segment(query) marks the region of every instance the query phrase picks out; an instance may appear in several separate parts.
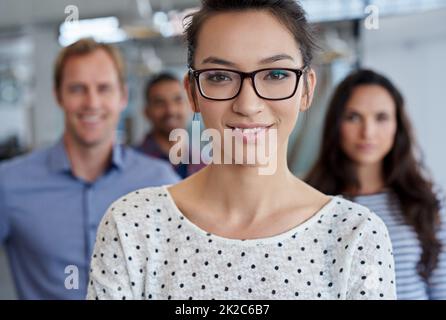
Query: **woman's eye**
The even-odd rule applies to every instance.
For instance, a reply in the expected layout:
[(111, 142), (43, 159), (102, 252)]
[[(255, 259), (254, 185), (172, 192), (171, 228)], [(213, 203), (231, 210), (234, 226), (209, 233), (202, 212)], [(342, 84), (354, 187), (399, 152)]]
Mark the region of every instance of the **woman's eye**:
[(347, 114), (345, 118), (348, 121), (356, 121), (360, 120), (360, 118), (358, 114), (351, 113), (353, 114)]
[(285, 78), (289, 77), (289, 75), (287, 71), (283, 70), (272, 70), (265, 76), (265, 80), (281, 80)]
[(376, 118), (377, 118), (377, 121), (385, 121), (389, 119), (389, 116), (388, 115), (384, 113), (379, 113), (381, 114), (378, 114)]
[(209, 81), (214, 82), (218, 82), (231, 81), (232, 79), (229, 75), (221, 73), (216, 73), (214, 74), (209, 74), (206, 76), (206, 80)]

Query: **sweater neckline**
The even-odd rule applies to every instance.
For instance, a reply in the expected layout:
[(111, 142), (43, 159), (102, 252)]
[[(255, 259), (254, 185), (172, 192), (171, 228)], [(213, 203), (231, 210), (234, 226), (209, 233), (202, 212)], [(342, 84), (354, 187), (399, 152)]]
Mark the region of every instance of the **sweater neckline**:
[(174, 211), (180, 218), (182, 220), (197, 233), (204, 238), (211, 239), (228, 244), (234, 245), (253, 246), (267, 244), (278, 244), (289, 239), (294, 239), (303, 231), (307, 231), (315, 223), (322, 218), (324, 214), (330, 210), (334, 205), (339, 200), (337, 196), (329, 196), (331, 199), (320, 209), (309, 218), (303, 222), (295, 226), (288, 230), (272, 236), (248, 239), (241, 239), (229, 238), (213, 234), (203, 229), (194, 223), (185, 216), (178, 207), (175, 202), (168, 189), (167, 188), (171, 185), (166, 185), (161, 188), (167, 196), (167, 200)]

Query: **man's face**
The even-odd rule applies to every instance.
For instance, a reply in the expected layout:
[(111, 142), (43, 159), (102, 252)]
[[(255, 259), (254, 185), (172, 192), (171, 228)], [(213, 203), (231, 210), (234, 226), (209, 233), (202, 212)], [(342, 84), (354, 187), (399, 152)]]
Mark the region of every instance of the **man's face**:
[(106, 51), (99, 49), (89, 54), (69, 57), (64, 67), (60, 89), (57, 95), (58, 101), (65, 114), (66, 133), (70, 136), (72, 141), (86, 147), (90, 147), (113, 142), (114, 136), (120, 114), (127, 104), (127, 90), (121, 86), (115, 64)]
[(151, 121), (154, 131), (160, 133), (165, 136), (169, 136), (170, 132), (174, 129), (179, 128), (185, 128), (189, 112), (188, 106), (183, 88), (179, 81), (170, 80), (166, 80), (157, 83), (150, 88), (149, 92), (147, 92), (148, 98), (148, 104), (145, 110), (147, 118)]

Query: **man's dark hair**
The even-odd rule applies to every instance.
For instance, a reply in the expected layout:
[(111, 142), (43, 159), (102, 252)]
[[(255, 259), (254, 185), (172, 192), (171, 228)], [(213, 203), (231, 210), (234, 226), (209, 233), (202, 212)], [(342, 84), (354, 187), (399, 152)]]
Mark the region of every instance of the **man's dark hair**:
[(159, 83), (166, 81), (173, 81), (180, 82), (179, 78), (177, 77), (173, 74), (169, 72), (162, 72), (151, 77), (147, 82), (145, 86), (144, 94), (144, 98), (147, 105), (149, 102), (149, 93), (153, 86), (154, 86)]

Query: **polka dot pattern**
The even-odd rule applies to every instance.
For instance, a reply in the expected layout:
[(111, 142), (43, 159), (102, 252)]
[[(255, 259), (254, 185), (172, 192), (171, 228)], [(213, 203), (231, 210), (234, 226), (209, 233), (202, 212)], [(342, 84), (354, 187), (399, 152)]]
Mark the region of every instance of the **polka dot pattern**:
[(123, 197), (112, 204), (101, 222), (92, 259), (88, 292), (88, 299), (282, 299), (395, 299), (394, 269), (391, 245), (386, 228), (380, 219), (366, 208), (341, 198), (335, 197), (310, 219), (286, 232), (272, 237), (249, 240), (227, 239), (202, 230), (183, 216), (171, 198), (166, 186), (138, 190)]

